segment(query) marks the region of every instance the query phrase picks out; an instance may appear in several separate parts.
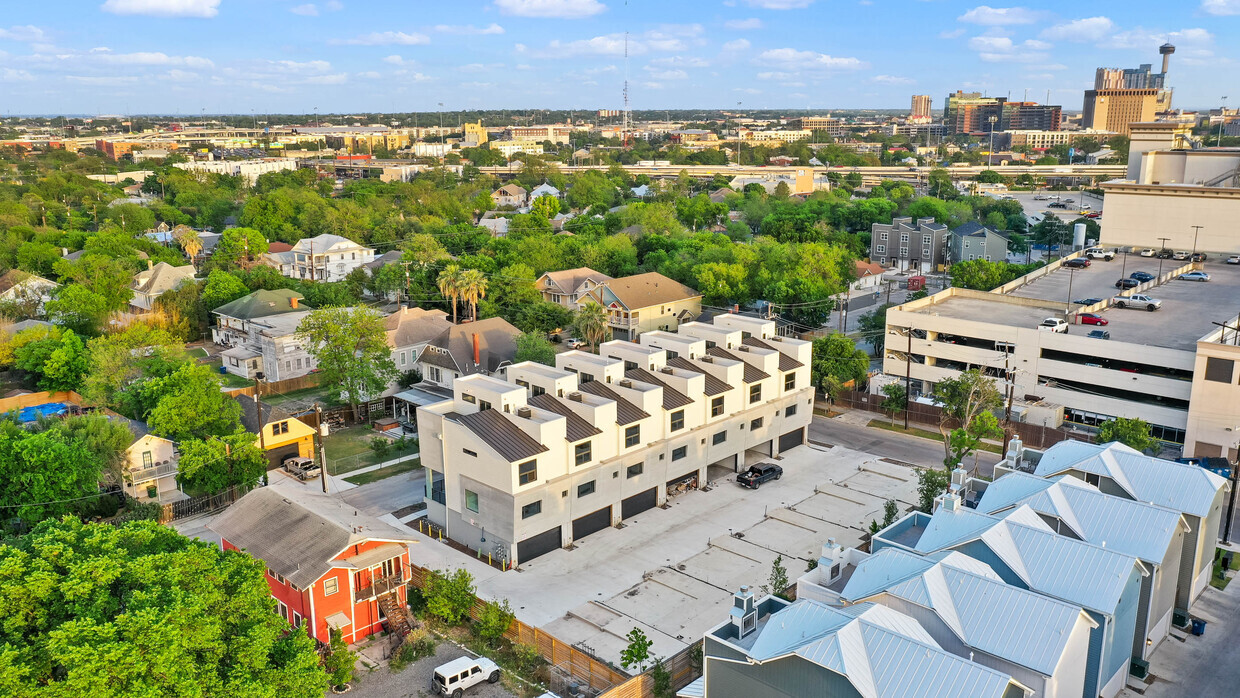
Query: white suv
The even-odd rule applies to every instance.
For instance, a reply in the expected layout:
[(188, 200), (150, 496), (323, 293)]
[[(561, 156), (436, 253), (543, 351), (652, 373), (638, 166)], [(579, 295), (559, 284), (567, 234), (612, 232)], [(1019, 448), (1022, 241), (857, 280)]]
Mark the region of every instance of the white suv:
[(1047, 331), (1059, 333), (1068, 333), (1068, 324), (1063, 318), (1047, 318), (1036, 328), (1040, 331)]
[(449, 696), (453, 698), (461, 698), (465, 690), (484, 682), (495, 684), (500, 680), (500, 668), (492, 661), (484, 657), (474, 658), (466, 656), (441, 665), (435, 669), (431, 685), (433, 695)]
[(1093, 248), (1086, 250), (1085, 254), (1092, 259), (1102, 259), (1106, 261), (1110, 261), (1114, 259), (1115, 255), (1115, 251), (1101, 248)]

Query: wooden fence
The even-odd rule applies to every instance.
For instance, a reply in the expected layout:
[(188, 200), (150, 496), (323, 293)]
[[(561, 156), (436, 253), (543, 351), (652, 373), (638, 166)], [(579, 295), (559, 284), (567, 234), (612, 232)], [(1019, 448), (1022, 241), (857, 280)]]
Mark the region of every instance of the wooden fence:
[[(693, 663), (693, 650), (700, 642), (691, 645), (662, 663), (670, 675), (672, 691), (677, 691), (695, 680), (702, 673)], [(654, 680), (650, 670), (624, 682), (601, 694), (599, 698), (653, 698)]]
[(62, 402), (77, 405), (81, 405), (81, 397), (74, 391), (57, 391), (55, 392), (43, 392), (29, 393), (6, 398), (0, 399), (0, 414), (29, 407), (50, 403)]
[(241, 488), (233, 486), (228, 489), (214, 494), (204, 495), (162, 505), (159, 522), (163, 524), (189, 517), (216, 512), (229, 506), (248, 492), (250, 488)]
[[(319, 387), (321, 382), (320, 373), (311, 373), (298, 377), (279, 381), (263, 383), (262, 390), (264, 395), (279, 394), (310, 388)], [(230, 396), (244, 395), (254, 397), (255, 388), (253, 384), (244, 387), (231, 389), (227, 391)]]

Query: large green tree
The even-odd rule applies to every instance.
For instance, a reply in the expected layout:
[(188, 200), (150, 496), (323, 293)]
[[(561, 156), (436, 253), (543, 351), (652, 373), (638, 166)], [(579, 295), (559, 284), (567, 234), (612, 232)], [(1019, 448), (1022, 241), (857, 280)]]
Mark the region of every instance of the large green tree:
[(556, 352), (554, 346), (541, 334), (522, 333), (516, 337), (516, 351), (515, 362), (532, 361), (550, 366), (554, 365)]
[(10, 420), (1, 420), (0, 426), (0, 509), (4, 514), (3, 522), (10, 525), (15, 519), (28, 526), (49, 517), (77, 511), (86, 498), (97, 495), (99, 482), (105, 465), (84, 441), (74, 438), (59, 425), (40, 431), (25, 430)]
[(1144, 451), (1153, 447), (1157, 444), (1157, 440), (1153, 437), (1149, 423), (1138, 418), (1125, 418), (1121, 417), (1106, 421), (1099, 426), (1097, 441), (1100, 443), (1119, 442), (1139, 451)]
[(186, 489), (207, 493), (219, 492), (231, 486), (250, 487), (257, 483), (265, 474), (267, 461), (257, 442), (255, 435), (245, 432), (203, 440), (186, 440), (179, 443), (178, 447), (181, 453), (179, 464), (180, 479)]
[(852, 340), (840, 333), (834, 333), (813, 341), (811, 360), (811, 372), (813, 385), (825, 389), (824, 383), (829, 376), (842, 383), (854, 382), (854, 388), (866, 379), (869, 367), (869, 357), (865, 351), (857, 348)]
[(200, 298), (204, 311), (208, 313), (225, 304), (249, 294), (251, 290), (235, 275), (219, 269), (210, 271), (205, 285), (202, 290)]
[(982, 424), (974, 424), (981, 414), (999, 409), (1002, 405), (1002, 396), (994, 380), (985, 376), (976, 368), (959, 373), (957, 377), (940, 381), (935, 385), (934, 394), (942, 409), (939, 422), (939, 430), (943, 437), (945, 452), (944, 464), (950, 469), (954, 467), (975, 448), (982, 438), (992, 437), (991, 420), (983, 419)]
[(152, 406), (146, 418), (152, 433), (177, 441), (230, 435), (240, 427), (240, 405), (221, 391), (219, 382), (207, 366), (186, 361), (168, 375), (150, 379), (141, 386), (141, 403)]
[(298, 328), (298, 334), (304, 338), (322, 378), (322, 384), (352, 406), (355, 419), (359, 418), (358, 406), (361, 402), (381, 393), (399, 373), (391, 358), (391, 350), (387, 343), (384, 315), (365, 306), (352, 308), (326, 308), (312, 312), (303, 319)]
[(6, 622), (0, 624), (0, 694), (20, 698), (67, 696), (132, 696), (138, 698), (173, 696), (229, 697), (240, 696), (322, 698), (327, 682), (311, 639), (274, 613), (262, 562), (240, 552), (223, 552), (213, 544), (189, 540), (171, 529), (146, 520), (113, 526), (67, 519), (44, 522), (32, 532), (0, 546), (0, 600)]

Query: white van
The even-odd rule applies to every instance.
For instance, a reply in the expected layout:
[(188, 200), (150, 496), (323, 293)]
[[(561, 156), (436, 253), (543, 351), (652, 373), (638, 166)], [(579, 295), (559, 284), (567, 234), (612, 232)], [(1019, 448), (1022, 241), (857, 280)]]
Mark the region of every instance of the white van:
[(437, 667), (434, 672), (431, 686), (432, 694), (460, 698), (465, 690), (484, 682), (495, 683), (500, 680), (500, 669), (494, 662), (484, 657), (475, 658), (462, 657)]

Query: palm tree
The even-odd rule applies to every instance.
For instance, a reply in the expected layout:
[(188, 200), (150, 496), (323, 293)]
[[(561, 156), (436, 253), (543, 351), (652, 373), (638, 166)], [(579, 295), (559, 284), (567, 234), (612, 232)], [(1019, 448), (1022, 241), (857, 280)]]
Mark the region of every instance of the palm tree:
[(472, 321), (477, 321), (477, 306), (479, 301), (485, 297), (488, 284), (488, 280), (480, 270), (474, 269), (466, 269), (459, 276), (460, 292), (464, 300), (470, 304)]
[(184, 225), (177, 225), (173, 230), (171, 235), (182, 248), (188, 257), (191, 264), (203, 248), (203, 244), (196, 231), (189, 227)]
[(587, 302), (582, 305), (576, 315), (575, 323), (579, 336), (589, 343), (597, 353), (599, 344), (606, 340), (609, 333), (608, 318), (606, 309), (598, 303)]
[(457, 300), (460, 298), (462, 289), (460, 281), (462, 273), (460, 267), (455, 264), (450, 264), (441, 271), (437, 279), (437, 283), (438, 289), (443, 296), (451, 301), (453, 318), (453, 323), (456, 324), (457, 318)]

